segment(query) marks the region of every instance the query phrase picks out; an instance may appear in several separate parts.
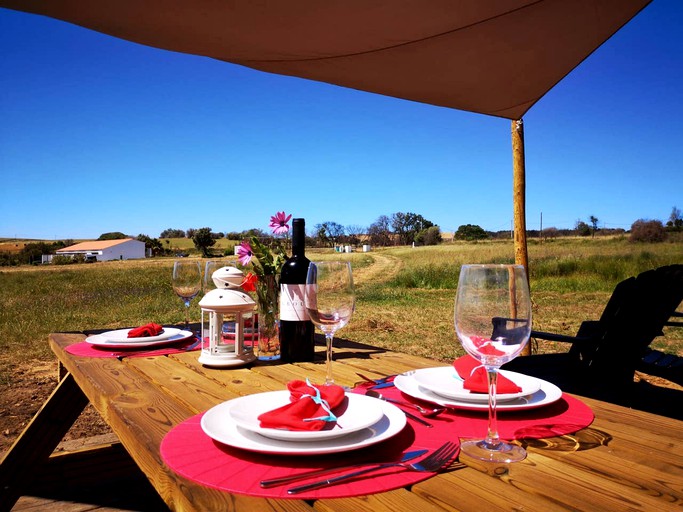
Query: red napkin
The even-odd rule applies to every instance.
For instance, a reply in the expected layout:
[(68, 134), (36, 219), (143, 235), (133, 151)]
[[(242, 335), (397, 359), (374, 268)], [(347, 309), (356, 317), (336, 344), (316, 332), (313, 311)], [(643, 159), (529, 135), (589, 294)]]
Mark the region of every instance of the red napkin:
[[(300, 380), (290, 381), (287, 386), (290, 392), (290, 403), (274, 410), (263, 413), (258, 417), (262, 428), (271, 428), (296, 431), (310, 431), (321, 430), (330, 421), (335, 421), (336, 417), (329, 413), (342, 403), (346, 393), (343, 388), (335, 385), (325, 386), (315, 386)], [(320, 403), (321, 399), (325, 401), (327, 405)], [(315, 418), (328, 418), (313, 420)]]
[(132, 329), (128, 333), (127, 338), (141, 337), (146, 337), (160, 335), (163, 331), (163, 326), (153, 323), (148, 323), (148, 324)]
[[(464, 379), (463, 388), (475, 393), (488, 393), (488, 378), (486, 369), (482, 366), (480, 362), (468, 355), (455, 359), (453, 364), (459, 376)], [(499, 373), (497, 379), (496, 394), (504, 394), (521, 392), (522, 388), (509, 379)]]

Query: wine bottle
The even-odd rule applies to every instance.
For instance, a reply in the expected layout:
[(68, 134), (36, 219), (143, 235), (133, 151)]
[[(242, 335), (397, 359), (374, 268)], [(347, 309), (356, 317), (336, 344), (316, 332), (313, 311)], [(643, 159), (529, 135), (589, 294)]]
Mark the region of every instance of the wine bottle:
[(280, 339), (281, 361), (290, 362), (313, 361), (314, 355), (314, 327), (304, 305), (304, 294), (309, 261), (305, 255), (305, 219), (293, 219), (292, 255), (284, 264), (281, 271), (280, 282)]

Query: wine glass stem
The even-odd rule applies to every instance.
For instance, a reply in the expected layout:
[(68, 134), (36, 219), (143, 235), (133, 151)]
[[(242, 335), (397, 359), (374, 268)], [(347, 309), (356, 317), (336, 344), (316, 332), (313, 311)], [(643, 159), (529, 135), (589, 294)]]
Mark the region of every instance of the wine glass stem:
[(334, 380), (332, 374), (332, 356), (333, 338), (333, 334), (329, 334), (325, 333), (326, 343), (326, 378), (325, 385), (330, 385), (334, 384)]
[(186, 308), (185, 309), (186, 313), (185, 318), (185, 329), (188, 330), (189, 326), (189, 319), (190, 301), (186, 299), (185, 304)]
[(500, 443), (497, 425), (496, 399), (497, 381), (497, 377), (498, 373), (496, 369), (487, 369), (489, 397), (489, 412), (488, 431), (486, 441), (487, 447), (490, 449), (496, 449)]

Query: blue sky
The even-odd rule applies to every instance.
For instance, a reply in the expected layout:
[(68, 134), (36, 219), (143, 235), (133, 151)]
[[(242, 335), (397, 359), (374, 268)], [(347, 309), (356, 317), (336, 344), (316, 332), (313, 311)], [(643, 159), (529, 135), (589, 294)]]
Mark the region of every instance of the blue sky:
[[(415, 103), (304, 80), (268, 74), (205, 58), (148, 48), (46, 18), (0, 9), (0, 237), (59, 239), (94, 238), (110, 230), (156, 237), (166, 228), (183, 229), (205, 227), (224, 232), (267, 227), (269, 216), (279, 209), (307, 219), (307, 227), (326, 221), (367, 227), (381, 215), (408, 211), (420, 214), (449, 232), (464, 224), (477, 224), (488, 230), (510, 230), (512, 217), (510, 120)], [(527, 179), (527, 228), (538, 230), (542, 213), (544, 227), (570, 228), (594, 214), (602, 227), (628, 229), (637, 218), (667, 220), (673, 207), (683, 207), (683, 1), (656, 0), (537, 103), (524, 117)]]

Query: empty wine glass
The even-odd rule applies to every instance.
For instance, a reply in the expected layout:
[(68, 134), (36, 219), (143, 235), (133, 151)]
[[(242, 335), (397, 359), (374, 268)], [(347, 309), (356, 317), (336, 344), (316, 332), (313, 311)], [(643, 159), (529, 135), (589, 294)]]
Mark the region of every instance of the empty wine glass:
[(174, 292), (183, 300), (186, 308), (185, 329), (189, 328), (189, 310), (191, 301), (202, 290), (201, 267), (199, 261), (193, 260), (176, 260), (174, 263), (172, 277), (172, 284)]
[(529, 339), (531, 327), (531, 306), (528, 283), (524, 267), (520, 265), (462, 265), (456, 297), (454, 321), (457, 335), (467, 353), (479, 361), (486, 370), (488, 375), (489, 409), (488, 433), (485, 439), (478, 441), (467, 441), (462, 443), (461, 448), (464, 453), (476, 459), (495, 462), (513, 462), (522, 460), (527, 456), (524, 448), (500, 440), (497, 427), (496, 406), (496, 388), (498, 371), (501, 365), (519, 355)]
[(351, 262), (333, 261), (311, 262), (308, 269), (304, 302), (312, 322), (322, 331), (326, 339), (326, 386), (334, 383), (331, 366), (332, 358), (332, 347), (334, 334), (349, 322), (355, 307), (355, 295), (352, 274)]

